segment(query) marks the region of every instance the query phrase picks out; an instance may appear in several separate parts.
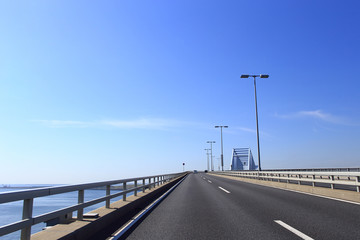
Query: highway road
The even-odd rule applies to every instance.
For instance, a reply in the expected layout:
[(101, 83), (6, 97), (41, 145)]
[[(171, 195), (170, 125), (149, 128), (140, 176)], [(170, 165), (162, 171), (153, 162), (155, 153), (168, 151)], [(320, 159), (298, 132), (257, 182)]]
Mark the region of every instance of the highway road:
[(223, 178), (201, 173), (191, 174), (140, 223), (133, 231), (129, 233), (126, 239), (212, 239), (340, 239), (360, 239), (360, 205), (283, 190)]

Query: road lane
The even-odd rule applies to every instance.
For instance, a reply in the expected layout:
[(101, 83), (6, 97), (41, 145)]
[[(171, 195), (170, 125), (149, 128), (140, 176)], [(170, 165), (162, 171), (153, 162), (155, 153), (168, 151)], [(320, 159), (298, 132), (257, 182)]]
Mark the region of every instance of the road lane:
[[(267, 222), (259, 222), (253, 214), (245, 211), (234, 201), (229, 198), (230, 194), (223, 191), (211, 180), (212, 184), (202, 178), (200, 174), (190, 174), (164, 201), (159, 204), (128, 237), (127, 239), (300, 239), (290, 232), (283, 229), (272, 220)], [(206, 175), (205, 179), (212, 178), (212, 177)]]
[(175, 190), (148, 215), (138, 227), (131, 232), (127, 239), (360, 239), (360, 206), (352, 204), (269, 187), (218, 177), (208, 174), (197, 173), (189, 175)]
[[(243, 211), (252, 212), (261, 221), (280, 220), (286, 223), (307, 235), (315, 239), (360, 239), (360, 206), (353, 204), (304, 194), (238, 181), (214, 176), (208, 174), (207, 178), (211, 180), (215, 185), (224, 186), (232, 193), (232, 197), (237, 199), (239, 207), (243, 207)], [(253, 208), (254, 204), (259, 207)]]

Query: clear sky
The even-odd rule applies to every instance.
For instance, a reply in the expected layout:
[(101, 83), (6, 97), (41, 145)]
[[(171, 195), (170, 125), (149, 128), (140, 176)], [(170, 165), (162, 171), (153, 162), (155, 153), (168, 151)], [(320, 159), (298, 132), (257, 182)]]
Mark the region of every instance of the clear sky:
[(360, 55), (360, 1), (311, 0), (297, 1), (282, 0), (216, 1), (204, 0), (106, 1), (35, 0), (31, 1), (0, 1), (0, 183), (76, 183), (109, 180), (182, 171), (183, 161), (187, 170), (206, 169), (206, 141), (215, 140), (213, 155), (217, 169), (220, 153), (220, 131), (214, 125), (228, 125), (229, 129), (223, 130), (225, 170), (229, 168), (233, 147), (250, 147), (257, 158), (254, 88), (252, 79), (240, 79), (240, 74), (269, 74), (270, 78), (257, 80), (261, 156), (263, 169), (302, 168), (360, 167), (359, 149), (360, 137), (360, 83), (359, 79)]

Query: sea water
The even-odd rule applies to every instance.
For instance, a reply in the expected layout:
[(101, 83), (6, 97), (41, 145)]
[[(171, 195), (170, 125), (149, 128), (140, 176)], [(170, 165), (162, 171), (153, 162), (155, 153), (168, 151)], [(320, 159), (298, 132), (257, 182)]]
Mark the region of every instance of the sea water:
[[(78, 200), (78, 191), (73, 191), (75, 192), (71, 192), (43, 197), (36, 198), (34, 199), (33, 216), (37, 216), (46, 213), (57, 210), (77, 204)], [(9, 202), (11, 203), (0, 204), (0, 226), (2, 226), (16, 222), (22, 220), (22, 215), (23, 201)], [(105, 190), (84, 190), (84, 198), (85, 202), (91, 200), (105, 196), (106, 194)], [(0, 237), (1, 240), (11, 240), (20, 238), (20, 230), (7, 235)], [(17, 188), (0, 188), (0, 193), (8, 192), (25, 190), (25, 189), (29, 190), (29, 188), (15, 187)], [(46, 225), (45, 223), (41, 223), (32, 226), (31, 234), (41, 231)], [(91, 211), (104, 206), (106, 202), (102, 202), (91, 206), (84, 209), (84, 213)], [(110, 200), (113, 202), (122, 199), (122, 196)], [(118, 192), (120, 190), (111, 190), (111, 194)], [(76, 217), (76, 212), (73, 212), (73, 217)], [(132, 195), (130, 192), (127, 196)]]

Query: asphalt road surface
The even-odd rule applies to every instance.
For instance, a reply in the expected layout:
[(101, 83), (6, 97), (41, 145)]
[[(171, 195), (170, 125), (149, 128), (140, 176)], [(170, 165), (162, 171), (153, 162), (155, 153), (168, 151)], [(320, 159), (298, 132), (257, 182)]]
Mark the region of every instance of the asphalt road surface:
[(314, 196), (232, 180), (201, 173), (191, 174), (138, 225), (127, 237), (127, 239), (216, 239), (321, 239), (360, 239), (360, 205), (353, 204)]

